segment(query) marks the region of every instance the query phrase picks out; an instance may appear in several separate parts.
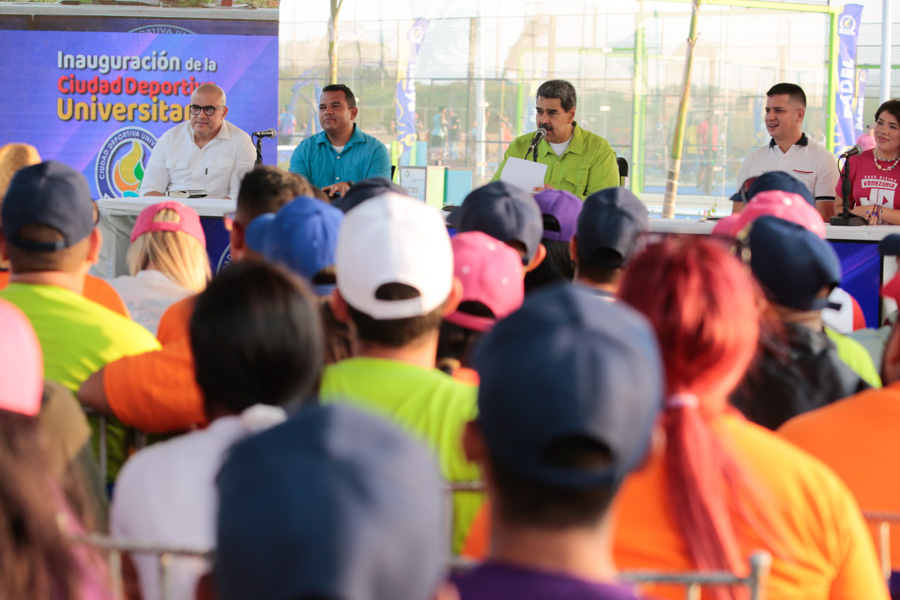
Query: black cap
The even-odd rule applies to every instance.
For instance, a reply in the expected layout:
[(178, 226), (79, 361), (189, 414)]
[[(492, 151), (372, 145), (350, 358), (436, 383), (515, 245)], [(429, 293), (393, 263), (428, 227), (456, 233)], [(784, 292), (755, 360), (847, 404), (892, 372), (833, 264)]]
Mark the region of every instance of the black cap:
[(387, 178), (381, 177), (374, 177), (359, 181), (348, 189), (348, 191), (340, 198), (332, 202), (332, 205), (338, 208), (345, 213), (367, 200), (388, 191), (392, 191), (404, 195), (408, 195), (407, 191), (402, 187)]
[[(628, 262), (641, 246), (640, 236), (648, 230), (648, 212), (644, 204), (627, 189), (620, 187), (613, 187), (598, 191), (587, 197), (577, 223), (576, 234), (579, 260), (583, 260), (602, 268), (620, 268)], [(619, 257), (597, 261), (592, 256), (600, 250), (613, 250)]]
[(537, 202), (531, 194), (513, 185), (500, 181), (496, 181), (475, 189), (466, 197), (460, 208), (451, 213), (448, 222), (460, 232), (471, 231), (481, 231), (505, 243), (517, 241), (524, 245), (527, 259), (532, 260), (543, 237), (543, 218)]

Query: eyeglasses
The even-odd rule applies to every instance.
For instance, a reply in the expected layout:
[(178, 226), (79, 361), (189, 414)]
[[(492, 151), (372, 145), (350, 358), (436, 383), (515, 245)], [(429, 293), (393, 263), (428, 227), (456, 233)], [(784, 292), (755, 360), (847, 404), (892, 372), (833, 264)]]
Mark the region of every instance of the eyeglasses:
[(212, 106), (201, 106), (194, 104), (189, 105), (190, 111), (193, 115), (199, 115), (202, 109), (206, 116), (212, 116), (218, 109), (226, 107), (224, 105), (218, 107)]

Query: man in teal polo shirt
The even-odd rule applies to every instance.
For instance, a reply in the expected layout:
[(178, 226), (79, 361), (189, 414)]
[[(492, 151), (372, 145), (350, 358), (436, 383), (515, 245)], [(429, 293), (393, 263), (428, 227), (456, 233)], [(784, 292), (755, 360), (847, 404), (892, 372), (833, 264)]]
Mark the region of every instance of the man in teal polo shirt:
[(322, 131), (302, 141), (292, 154), (289, 171), (302, 175), (314, 185), (320, 188), (331, 197), (342, 196), (355, 182), (372, 177), (391, 177), (390, 158), (386, 147), (374, 137), (361, 131), (354, 122), (358, 113), (354, 93), (344, 84), (334, 84), (324, 87), (319, 104), (319, 118)]
[[(538, 89), (536, 96), (536, 125), (548, 132), (536, 147), (537, 161), (548, 166), (545, 176), (545, 186), (533, 188), (535, 193), (546, 189), (559, 189), (569, 191), (582, 199), (595, 191), (619, 185), (619, 176), (615, 153), (605, 139), (581, 128), (575, 120), (576, 102), (576, 92), (571, 83), (561, 80), (551, 80), (543, 83)], [(532, 160), (533, 155), (528, 152), (535, 134), (529, 133), (515, 139), (509, 146), (499, 167), (492, 180), (498, 181), (509, 157)]]

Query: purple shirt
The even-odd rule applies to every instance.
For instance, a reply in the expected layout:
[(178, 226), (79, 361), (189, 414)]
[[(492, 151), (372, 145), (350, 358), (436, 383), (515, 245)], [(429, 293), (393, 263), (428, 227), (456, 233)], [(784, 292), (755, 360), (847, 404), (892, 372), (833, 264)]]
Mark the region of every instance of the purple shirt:
[(453, 582), (458, 588), (461, 600), (498, 600), (508, 598), (519, 600), (637, 600), (632, 587), (628, 585), (594, 582), (560, 574), (489, 562), (453, 578)]

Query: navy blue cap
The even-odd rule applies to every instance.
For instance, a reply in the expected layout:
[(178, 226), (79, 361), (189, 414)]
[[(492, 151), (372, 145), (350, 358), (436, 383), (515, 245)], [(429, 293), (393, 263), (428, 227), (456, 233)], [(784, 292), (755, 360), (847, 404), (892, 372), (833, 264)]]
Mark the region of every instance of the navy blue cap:
[(539, 206), (532, 195), (513, 185), (500, 181), (495, 181), (474, 190), (467, 196), (461, 206), (450, 214), (448, 222), (460, 232), (473, 231), (481, 231), (505, 243), (517, 241), (524, 245), (526, 252), (526, 259), (530, 260), (534, 257), (543, 235), (543, 220)]
[[(496, 324), (476, 349), (472, 362), (480, 377), (477, 417), (492, 459), (525, 479), (561, 488), (580, 489), (595, 487), (615, 488), (644, 458), (649, 446), (652, 429), (663, 403), (664, 373), (655, 333), (646, 318), (622, 302), (611, 303), (579, 286), (563, 284), (532, 293), (519, 310)], [(569, 439), (589, 440), (610, 450), (610, 463), (587, 468), (553, 463), (547, 454), (556, 444)]]
[[(275, 213), (266, 213), (255, 218), (246, 229), (246, 243), (250, 249), (263, 255), (267, 260), (284, 265), (310, 282), (320, 270), (335, 264), (335, 254), (338, 235), (344, 216), (340, 210), (319, 200), (303, 196), (299, 196)], [(321, 296), (330, 294), (335, 285), (327, 286), (313, 286), (317, 294)]]
[(389, 191), (395, 192), (404, 195), (408, 195), (407, 190), (387, 178), (381, 177), (374, 177), (359, 181), (349, 188), (347, 192), (340, 198), (332, 202), (332, 205), (338, 208), (345, 213), (357, 206), (364, 201)]
[[(95, 226), (95, 208), (88, 184), (84, 176), (65, 164), (54, 161), (47, 161), (20, 169), (13, 177), (4, 197), (0, 217), (3, 233), (10, 244), (27, 251), (38, 252), (55, 252), (72, 246), (90, 235)], [(64, 238), (55, 242), (41, 242), (19, 238), (20, 229), (28, 225), (43, 225), (58, 230)]]
[[(595, 192), (586, 198), (577, 225), (576, 231), (578, 259), (603, 268), (615, 269), (624, 266), (641, 247), (641, 237), (648, 229), (648, 212), (644, 204), (627, 189), (620, 187), (612, 187)], [(612, 250), (618, 254), (618, 258), (600, 259), (593, 256), (600, 250)]]
[(883, 238), (878, 245), (878, 251), (883, 256), (900, 256), (900, 234), (890, 234)]
[(442, 484), (435, 460), (427, 448), (383, 419), (342, 404), (305, 408), (286, 422), (234, 446), (218, 477), (219, 507), (214, 572), (221, 600), (312, 597), (361, 600), (420, 600), (431, 597), (442, 578), (447, 540), (444, 529)]
[[(815, 198), (805, 183), (785, 171), (769, 171), (754, 178), (742, 196), (740, 189), (732, 195), (731, 200), (736, 202), (751, 201), (754, 196), (761, 192), (775, 190), (798, 194), (809, 204), (815, 207)], [(741, 182), (742, 188), (746, 182)]]
[(768, 293), (771, 301), (779, 305), (803, 311), (818, 310), (831, 307), (827, 297), (816, 298), (823, 287), (832, 288), (840, 284), (842, 272), (839, 259), (829, 243), (801, 225), (775, 217), (765, 216), (755, 220), (749, 232), (750, 264), (753, 273)]

